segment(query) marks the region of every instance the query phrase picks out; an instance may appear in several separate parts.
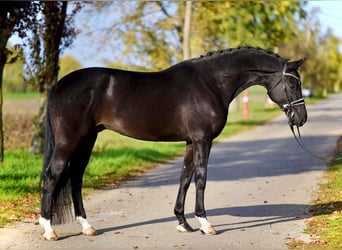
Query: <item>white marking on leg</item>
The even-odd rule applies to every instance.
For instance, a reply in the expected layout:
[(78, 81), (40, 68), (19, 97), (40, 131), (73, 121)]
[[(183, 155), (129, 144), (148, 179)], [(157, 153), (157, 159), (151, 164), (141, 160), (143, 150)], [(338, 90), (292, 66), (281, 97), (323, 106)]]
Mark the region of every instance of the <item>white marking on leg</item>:
[(51, 221), (46, 219), (42, 217), (39, 218), (39, 223), (44, 229), (44, 233), (48, 234), (49, 233), (53, 232), (53, 230), (51, 226)]
[(43, 237), (47, 240), (57, 240), (58, 238), (58, 237), (54, 230), (52, 229), (51, 224), (51, 220), (48, 220), (42, 217), (39, 218), (39, 223), (44, 229)]
[(212, 225), (208, 222), (207, 218), (203, 217), (198, 217), (196, 216), (199, 221), (201, 225), (201, 227), (206, 227), (206, 228)]
[(82, 229), (82, 233), (86, 235), (94, 235), (96, 234), (96, 230), (93, 227), (87, 220), (87, 219), (84, 218), (80, 216), (77, 216), (76, 218), (77, 222), (81, 225)]
[(84, 218), (80, 216), (77, 216), (76, 218), (77, 222), (81, 225), (82, 229), (82, 231), (84, 231), (91, 227), (91, 226), (87, 220), (87, 219)]
[(196, 217), (199, 221), (201, 225), (201, 229), (200, 227), (201, 232), (207, 234), (211, 234), (213, 235), (217, 233), (216, 231), (209, 222), (206, 217), (197, 217), (196, 215)]

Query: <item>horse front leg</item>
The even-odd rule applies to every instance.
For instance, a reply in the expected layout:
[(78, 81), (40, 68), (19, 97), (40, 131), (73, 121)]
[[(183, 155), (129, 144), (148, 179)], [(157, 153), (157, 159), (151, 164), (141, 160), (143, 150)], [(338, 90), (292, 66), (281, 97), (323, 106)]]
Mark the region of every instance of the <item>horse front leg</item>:
[(181, 172), (180, 183), (179, 189), (175, 206), (174, 211), (175, 214), (179, 222), (179, 224), (176, 229), (180, 232), (193, 232), (193, 231), (192, 227), (188, 224), (184, 215), (184, 207), (187, 191), (189, 187), (193, 174), (194, 169), (193, 166), (193, 146), (191, 143), (187, 143), (186, 150), (184, 158), (184, 165)]
[(204, 204), (204, 194), (206, 186), (207, 171), (207, 167), (209, 155), (212, 143), (211, 141), (202, 140), (194, 143), (194, 157), (195, 177), (196, 193), (196, 197), (195, 214), (199, 221), (201, 225), (200, 229), (202, 233), (207, 234), (212, 234), (212, 235), (216, 234), (216, 231), (211, 225), (207, 219)]

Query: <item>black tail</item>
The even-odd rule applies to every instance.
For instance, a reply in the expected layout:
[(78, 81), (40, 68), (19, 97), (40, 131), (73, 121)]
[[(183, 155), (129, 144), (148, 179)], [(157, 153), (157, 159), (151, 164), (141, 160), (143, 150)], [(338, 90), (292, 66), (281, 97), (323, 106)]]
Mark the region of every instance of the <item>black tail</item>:
[[(53, 196), (52, 207), (52, 223), (57, 224), (66, 223), (72, 221), (74, 218), (72, 206), (71, 187), (70, 175), (68, 170), (69, 165), (64, 171), (59, 179), (57, 184), (54, 190)], [(49, 111), (49, 102), (46, 109), (45, 124), (44, 152), (44, 159), (43, 164), (42, 177), (41, 177), (44, 182), (51, 176), (51, 167), (50, 162), (52, 158), (55, 147), (55, 141), (52, 129), (51, 128), (51, 123)], [(42, 207), (44, 205), (42, 201)]]
[(45, 118), (45, 127), (44, 146), (44, 152), (43, 171), (43, 176), (42, 176), (43, 178), (48, 168), (50, 160), (51, 160), (53, 152), (55, 147), (55, 143), (51, 128), (51, 124), (48, 105), (47, 103)]

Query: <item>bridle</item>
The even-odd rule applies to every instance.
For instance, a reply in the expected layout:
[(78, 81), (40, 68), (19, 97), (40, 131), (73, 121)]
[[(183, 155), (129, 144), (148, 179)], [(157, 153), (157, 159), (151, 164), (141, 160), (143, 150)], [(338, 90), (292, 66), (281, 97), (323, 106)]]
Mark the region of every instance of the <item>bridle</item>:
[(293, 107), (300, 105), (305, 105), (305, 102), (303, 97), (293, 101), (291, 101), (288, 93), (286, 87), (285, 81), (285, 77), (288, 76), (293, 78), (297, 80), (298, 85), (301, 86), (302, 84), (301, 79), (297, 76), (286, 72), (287, 66), (287, 62), (285, 62), (283, 70), (281, 79), (269, 90), (268, 89), (268, 94), (270, 94), (275, 87), (282, 83), (284, 92), (285, 92), (287, 100), (287, 103), (283, 104), (281, 108), (285, 113), (288, 118), (288, 123), (292, 133), (297, 142), (302, 149), (309, 154), (314, 157), (318, 159), (327, 161), (336, 160), (336, 158), (334, 158), (323, 156), (319, 156), (308, 150), (303, 141), (301, 135), (299, 128), (299, 126), (296, 126), (297, 134), (299, 135), (296, 135), (294, 128), (293, 122), (294, 114)]
[(283, 69), (281, 81), (283, 84), (283, 88), (287, 98), (287, 103), (282, 105), (282, 109), (286, 114), (288, 118), (289, 125), (292, 126), (293, 117), (294, 117), (293, 107), (296, 106), (301, 105), (305, 105), (305, 102), (303, 97), (293, 101), (290, 101), (290, 98), (286, 88), (285, 79), (286, 75), (287, 76), (291, 77), (297, 80), (297, 84), (301, 87), (302, 83), (300, 78), (293, 74), (289, 73), (286, 72), (287, 66), (287, 62), (286, 62)]
[(302, 85), (301, 80), (300, 78), (293, 74), (289, 73), (286, 72), (287, 66), (287, 62), (285, 62), (281, 78), (272, 88), (268, 90), (268, 95), (280, 84), (282, 84), (283, 89), (286, 95), (287, 101), (287, 103), (283, 104), (281, 107), (281, 108), (285, 113), (287, 116), (289, 120), (289, 124), (292, 124), (293, 119), (294, 115), (293, 108), (294, 106), (303, 105), (305, 104), (304, 98), (302, 97), (296, 100), (292, 101), (291, 100), (288, 93), (286, 88), (285, 77), (288, 76), (293, 78), (297, 80), (298, 85), (300, 86)]

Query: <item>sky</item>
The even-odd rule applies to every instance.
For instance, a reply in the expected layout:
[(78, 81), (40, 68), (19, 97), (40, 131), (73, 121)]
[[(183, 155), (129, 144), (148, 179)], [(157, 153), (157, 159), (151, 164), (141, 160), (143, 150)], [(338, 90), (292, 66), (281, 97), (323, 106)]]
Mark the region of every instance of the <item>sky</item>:
[(332, 28), (335, 34), (336, 35), (342, 38), (342, 18), (341, 14), (342, 8), (342, 1), (340, 0), (329, 1), (325, 0), (327, 1), (309, 1), (308, 6), (313, 7), (319, 7), (321, 11), (319, 13), (319, 19), (321, 23), (324, 27), (328, 27)]

